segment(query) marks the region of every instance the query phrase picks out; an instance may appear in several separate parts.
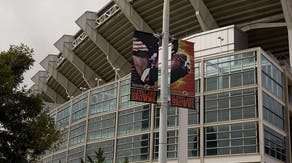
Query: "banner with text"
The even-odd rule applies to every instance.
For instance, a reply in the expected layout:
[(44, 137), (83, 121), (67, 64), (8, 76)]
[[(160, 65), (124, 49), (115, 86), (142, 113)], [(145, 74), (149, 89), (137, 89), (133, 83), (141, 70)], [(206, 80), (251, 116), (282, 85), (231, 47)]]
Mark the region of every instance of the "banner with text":
[(131, 79), (131, 83), (130, 100), (135, 101), (151, 103), (157, 103), (158, 79), (158, 57), (159, 39), (152, 34), (139, 31), (134, 31), (133, 45), (132, 60)]
[(182, 40), (176, 40), (172, 42), (171, 67), (171, 79), (170, 83), (171, 104), (173, 106), (186, 108), (190, 108), (194, 109), (195, 107), (195, 91), (194, 68), (194, 43)]

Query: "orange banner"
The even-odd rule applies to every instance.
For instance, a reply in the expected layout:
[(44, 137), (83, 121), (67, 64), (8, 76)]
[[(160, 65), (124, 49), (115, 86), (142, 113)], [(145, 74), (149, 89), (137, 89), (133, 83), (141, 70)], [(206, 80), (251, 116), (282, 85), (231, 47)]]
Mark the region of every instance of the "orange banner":
[(194, 66), (194, 43), (182, 40), (176, 40), (172, 42), (173, 48), (172, 46), (171, 67), (171, 83), (170, 87), (171, 99), (171, 105), (173, 106), (186, 108), (190, 108), (194, 109), (195, 107), (195, 89)]

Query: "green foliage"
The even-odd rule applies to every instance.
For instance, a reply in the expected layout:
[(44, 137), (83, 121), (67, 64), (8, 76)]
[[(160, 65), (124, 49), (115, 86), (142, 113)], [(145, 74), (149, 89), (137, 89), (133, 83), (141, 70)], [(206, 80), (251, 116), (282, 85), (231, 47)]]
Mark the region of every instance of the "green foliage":
[(125, 157), (125, 159), (123, 163), (129, 163), (128, 158), (129, 157)]
[[(87, 159), (89, 163), (94, 163), (93, 159), (89, 156), (87, 154)], [(81, 162), (81, 163), (85, 163), (84, 159), (82, 158), (80, 158)]]
[(94, 163), (93, 159), (89, 156), (87, 155), (88, 162), (90, 163)]
[[(95, 152), (95, 156), (97, 160), (97, 163), (104, 163), (105, 162), (105, 158), (103, 154), (104, 153), (102, 149), (100, 147), (98, 151), (99, 152)], [(87, 159), (89, 163), (94, 163), (93, 159), (89, 156), (87, 154)], [(81, 157), (81, 163), (84, 163), (84, 161)]]
[(100, 147), (98, 151), (99, 152), (95, 152), (97, 160), (97, 163), (104, 163), (105, 162), (105, 158), (103, 154), (104, 152)]
[(84, 163), (86, 162), (82, 159), (84, 158), (80, 158), (80, 162), (83, 163)]
[(44, 108), (42, 100), (39, 95), (33, 95), (23, 87), (24, 88), (19, 88), (23, 80), (23, 73), (29, 69), (33, 65), (34, 59), (32, 58), (33, 54), (33, 50), (22, 44), (19, 46), (10, 46), (9, 50), (0, 53), (0, 72), (1, 76), (0, 85), (0, 152), (0, 162), (31, 162), (36, 160), (38, 156), (44, 153), (44, 151), (53, 148), (54, 143), (59, 139), (60, 135), (59, 131), (56, 130), (54, 120), (48, 116), (47, 112)]

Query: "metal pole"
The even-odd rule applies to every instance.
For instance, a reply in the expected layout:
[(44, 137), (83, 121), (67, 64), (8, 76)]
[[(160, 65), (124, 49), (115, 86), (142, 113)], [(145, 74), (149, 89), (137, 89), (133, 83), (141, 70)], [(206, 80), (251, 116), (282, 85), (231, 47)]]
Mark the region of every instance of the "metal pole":
[(163, 37), (162, 42), (162, 46), (163, 54), (161, 64), (162, 62), (161, 73), (161, 105), (160, 112), (159, 141), (159, 157), (158, 159), (159, 163), (166, 163), (167, 159), (167, 119), (168, 99), (168, 54), (169, 34), (169, 0), (164, 0), (163, 15), (163, 24), (162, 35)]

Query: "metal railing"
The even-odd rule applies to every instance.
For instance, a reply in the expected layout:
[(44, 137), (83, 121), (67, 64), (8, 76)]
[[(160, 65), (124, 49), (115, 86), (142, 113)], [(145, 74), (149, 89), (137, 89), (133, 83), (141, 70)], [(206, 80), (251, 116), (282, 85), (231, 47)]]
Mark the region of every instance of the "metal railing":
[(86, 33), (85, 35), (85, 32), (82, 32), (72, 43), (73, 49), (77, 47), (79, 44), (80, 46), (81, 41), (82, 43), (83, 41), (84, 40), (88, 37)]
[(116, 3), (115, 5), (114, 5), (110, 8), (104, 13), (96, 19), (96, 24), (97, 24), (96, 28), (97, 28), (105, 22), (111, 17), (119, 11), (120, 9)]

